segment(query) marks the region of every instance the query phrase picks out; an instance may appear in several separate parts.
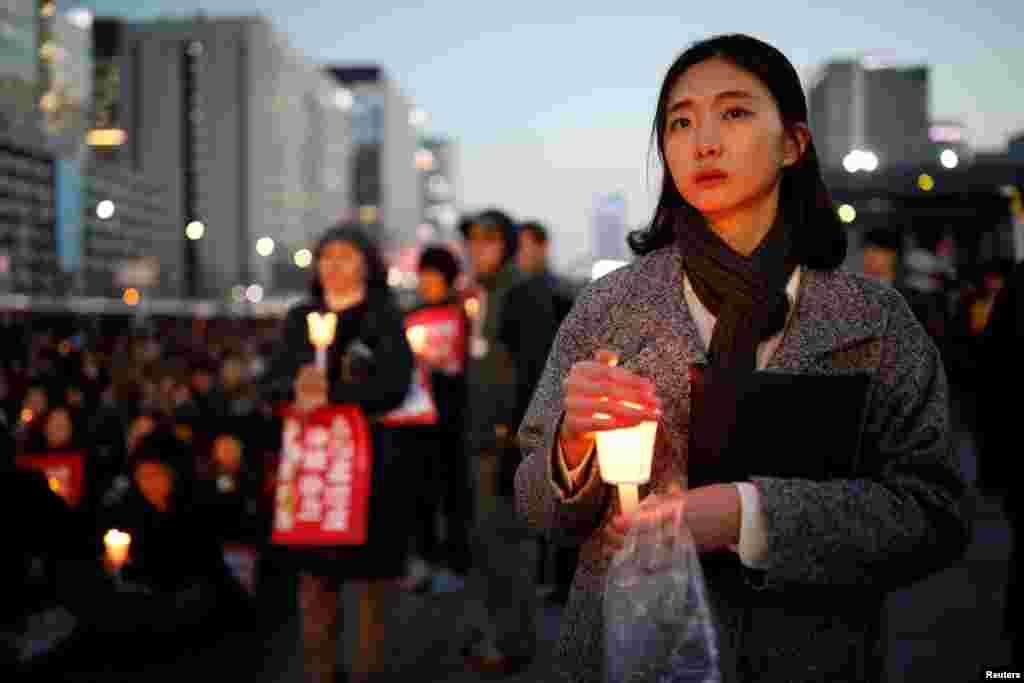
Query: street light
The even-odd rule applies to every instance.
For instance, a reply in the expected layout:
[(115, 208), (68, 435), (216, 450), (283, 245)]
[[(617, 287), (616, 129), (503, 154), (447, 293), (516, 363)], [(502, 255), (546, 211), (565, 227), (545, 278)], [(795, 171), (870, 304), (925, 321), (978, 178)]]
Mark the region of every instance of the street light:
[(309, 267), (312, 263), (313, 257), (312, 253), (309, 249), (303, 248), (294, 253), (294, 262), (297, 267), (304, 269)]
[(196, 241), (202, 239), (205, 233), (205, 225), (199, 221), (191, 221), (186, 227), (186, 235), (189, 240)]
[(256, 247), (257, 253), (261, 256), (268, 257), (273, 254), (275, 248), (275, 244), (273, 239), (269, 237), (264, 237), (257, 240)]
[(102, 220), (107, 220), (113, 217), (115, 210), (115, 204), (109, 200), (103, 200), (96, 206), (96, 215)]
[(857, 213), (854, 207), (848, 204), (844, 204), (838, 208), (838, 214), (841, 221), (848, 224), (854, 222), (856, 219)]
[(861, 171), (873, 172), (879, 167), (879, 160), (877, 155), (872, 152), (858, 149), (853, 149), (843, 158), (843, 167), (850, 173), (854, 173)]

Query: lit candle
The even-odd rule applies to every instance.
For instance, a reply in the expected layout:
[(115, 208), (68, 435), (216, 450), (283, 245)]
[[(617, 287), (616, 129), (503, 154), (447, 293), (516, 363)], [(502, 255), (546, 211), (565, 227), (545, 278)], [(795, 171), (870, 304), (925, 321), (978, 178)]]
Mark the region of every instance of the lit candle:
[(596, 432), (597, 454), (602, 478), (605, 482), (618, 485), (621, 508), (625, 514), (632, 514), (638, 505), (638, 485), (649, 482), (658, 422), (647, 421), (630, 428)]
[(416, 325), (409, 328), (406, 333), (411, 349), (416, 355), (420, 355), (426, 350), (428, 333), (426, 327), (421, 325)]
[(474, 320), (479, 318), (481, 311), (481, 303), (479, 299), (475, 297), (470, 297), (465, 302), (465, 309), (467, 316)]
[(130, 534), (115, 529), (111, 529), (104, 535), (104, 543), (108, 560), (115, 571), (119, 571), (127, 561), (131, 542), (131, 538)]
[(307, 315), (307, 321), (309, 340), (316, 350), (316, 363), (318, 369), (326, 370), (326, 350), (334, 342), (337, 320), (337, 316), (333, 311), (323, 314), (312, 312)]

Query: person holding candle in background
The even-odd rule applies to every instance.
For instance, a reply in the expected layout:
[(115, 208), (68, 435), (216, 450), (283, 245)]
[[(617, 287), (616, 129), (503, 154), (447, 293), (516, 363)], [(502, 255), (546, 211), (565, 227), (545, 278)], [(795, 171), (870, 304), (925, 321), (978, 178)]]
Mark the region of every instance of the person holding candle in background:
[[(406, 338), (401, 314), (387, 283), (386, 272), (376, 245), (360, 226), (341, 224), (326, 231), (314, 253), (316, 272), (309, 299), (294, 306), (285, 317), (279, 342), (261, 382), (261, 393), (270, 402), (293, 401), (298, 411), (309, 411), (328, 403), (358, 405), (371, 421), (373, 459), (367, 540), (365, 545), (286, 550), (298, 571), (304, 659), (308, 680), (331, 681), (336, 669), (339, 587), (343, 580), (359, 581), (362, 633), (350, 680), (364, 680), (382, 669), (385, 650), (382, 609), (394, 580), (405, 575), (410, 518), (404, 481), (406, 472), (393, 429), (374, 424), (374, 419), (400, 406), (409, 388), (413, 369), (413, 356)], [(323, 351), (323, 365), (317, 364), (314, 347), (310, 340), (308, 314), (321, 312), (335, 315), (335, 334)]]
[[(418, 550), (425, 561), (433, 566), (442, 565), (464, 578), (471, 564), (469, 538), (473, 515), (473, 501), (466, 450), (463, 445), (467, 390), (465, 372), (469, 332), (469, 320), (456, 295), (455, 285), (461, 269), (458, 259), (445, 245), (431, 245), (421, 252), (418, 265), (417, 305), (408, 312), (409, 317), (433, 310), (457, 321), (457, 327), (431, 343), (424, 326), (418, 325), (408, 329), (414, 352), (429, 370), (430, 389), (438, 411), (438, 424), (409, 428), (411, 442), (418, 442), (416, 449), (424, 484), (418, 492)], [(443, 546), (437, 536), (437, 512), (443, 512), (445, 535)], [(422, 578), (412, 575), (413, 585), (418, 588), (429, 582), (429, 571)]]
[[(669, 68), (659, 95), (653, 133), (666, 172), (651, 227), (629, 236), (637, 260), (588, 286), (563, 325), (519, 435), (526, 455), (516, 477), (518, 509), (534, 527), (566, 543), (582, 544), (581, 559), (563, 621), (557, 663), (562, 681), (604, 681), (603, 593), (610, 559), (637, 518), (623, 514), (594, 454), (594, 433), (659, 422), (642, 518), (681, 509), (700, 556), (719, 642), (723, 681), (876, 681), (881, 679), (880, 627), (885, 594), (948, 566), (964, 552), (969, 533), (961, 507), (965, 489), (951, 445), (945, 373), (936, 347), (897, 291), (841, 269), (847, 240), (824, 184), (807, 121), (806, 101), (795, 69), (779, 50), (750, 36), (728, 35), (701, 41), (682, 53)], [(846, 397), (849, 376), (863, 378), (866, 388), (855, 397), (865, 413), (854, 438), (828, 437), (827, 426), (803, 419), (810, 406), (825, 414), (834, 397)], [(768, 384), (774, 372), (792, 404), (751, 403), (773, 416), (770, 420), (748, 410), (736, 425), (741, 388)], [(801, 393), (808, 379), (828, 379), (821, 395)], [(758, 446), (737, 454), (726, 444), (741, 437)], [(721, 472), (757, 472), (741, 480), (722, 480)], [(808, 445), (805, 434), (819, 435), (821, 441)], [(852, 416), (831, 415), (839, 426)]]

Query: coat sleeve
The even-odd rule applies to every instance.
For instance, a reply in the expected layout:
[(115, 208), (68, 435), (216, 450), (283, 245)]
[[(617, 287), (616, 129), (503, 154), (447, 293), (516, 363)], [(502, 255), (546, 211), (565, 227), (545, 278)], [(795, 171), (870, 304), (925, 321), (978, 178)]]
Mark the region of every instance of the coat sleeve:
[(557, 462), (557, 437), (563, 414), (563, 382), (574, 363), (592, 355), (587, 316), (583, 311), (588, 304), (582, 294), (579, 303), (569, 315), (556, 336), (552, 350), (519, 431), (519, 442), (525, 456), (517, 471), (515, 483), (517, 510), (530, 526), (559, 543), (570, 545), (582, 544), (598, 527), (609, 499), (608, 488), (601, 479), (598, 464), (593, 463), (585, 480), (580, 482), (577, 490), (570, 493), (558, 473)]
[(815, 482), (799, 479), (754, 477), (766, 518), (768, 549), (764, 567), (767, 580), (870, 587), (893, 591), (949, 566), (965, 552), (970, 530), (962, 507), (966, 488), (951, 441), (947, 381), (938, 351), (901, 297), (893, 295), (883, 339), (882, 357), (869, 401), (859, 478)]
[(339, 404), (357, 404), (368, 416), (385, 413), (401, 405), (410, 387), (414, 363), (413, 354), (406, 338), (403, 320), (397, 308), (385, 305), (377, 305), (367, 314), (373, 317), (362, 335), (373, 351), (374, 357), (369, 378), (364, 382), (350, 383), (340, 381), (332, 382), (329, 391), (329, 402)]

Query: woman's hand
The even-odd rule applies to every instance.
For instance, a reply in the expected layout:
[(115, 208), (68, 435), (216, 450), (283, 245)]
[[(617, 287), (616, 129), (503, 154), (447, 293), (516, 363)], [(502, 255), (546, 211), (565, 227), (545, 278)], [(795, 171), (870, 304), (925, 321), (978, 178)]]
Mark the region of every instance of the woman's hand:
[(617, 366), (617, 356), (613, 351), (601, 350), (596, 353), (594, 360), (580, 361), (573, 366), (563, 383), (565, 396), (564, 401), (565, 413), (560, 434), (564, 457), (569, 468), (576, 467), (585, 455), (594, 438), (594, 432), (632, 427), (642, 422), (659, 420), (661, 413), (660, 401), (656, 396), (654, 382)]
[(309, 412), (327, 403), (328, 384), (325, 371), (317, 368), (314, 364), (307, 364), (300, 368), (294, 384), (294, 389), (297, 408), (303, 412)]
[(683, 492), (677, 487), (664, 495), (653, 495), (643, 501), (638, 511), (631, 516), (620, 513), (614, 516), (605, 528), (606, 547), (613, 554), (621, 549), (631, 528), (635, 525), (650, 527), (666, 523), (682, 511), (683, 521), (691, 533), (697, 548), (701, 552), (724, 548), (738, 544), (742, 518), (740, 497), (736, 484), (714, 484)]

